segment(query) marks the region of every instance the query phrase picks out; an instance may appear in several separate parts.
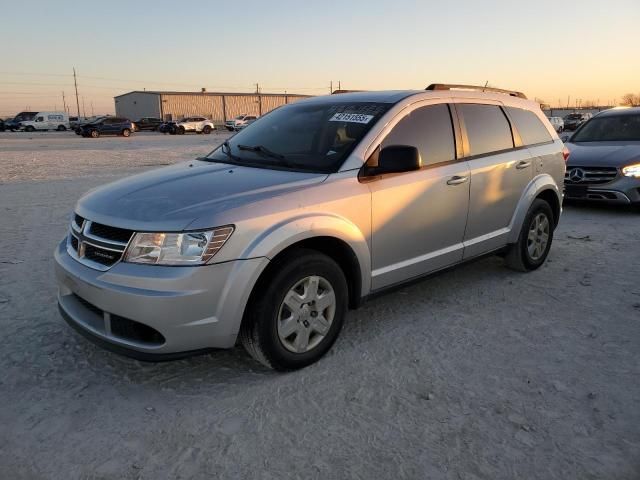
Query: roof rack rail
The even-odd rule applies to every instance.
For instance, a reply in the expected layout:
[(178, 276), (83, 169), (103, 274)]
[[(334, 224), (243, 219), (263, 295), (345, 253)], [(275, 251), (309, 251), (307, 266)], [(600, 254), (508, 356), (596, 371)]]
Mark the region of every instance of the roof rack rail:
[(451, 90), (455, 89), (464, 90), (475, 90), (484, 92), (488, 92), (501, 93), (520, 98), (527, 99), (526, 95), (522, 92), (489, 87), (471, 85), (449, 84), (431, 84), (424, 90), (429, 90), (433, 91), (438, 90)]

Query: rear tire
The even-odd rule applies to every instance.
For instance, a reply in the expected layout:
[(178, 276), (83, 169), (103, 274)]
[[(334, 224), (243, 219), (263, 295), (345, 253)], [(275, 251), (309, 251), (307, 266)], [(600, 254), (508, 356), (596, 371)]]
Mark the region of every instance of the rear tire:
[(34, 132), (35, 130), (36, 129), (32, 126), (27, 126), (26, 128), (25, 126), (25, 131), (28, 132)]
[(536, 198), (529, 209), (522, 225), (518, 240), (515, 244), (510, 245), (504, 258), (506, 266), (514, 270), (524, 272), (535, 270), (541, 266), (545, 261), (548, 255), (552, 242), (555, 222), (553, 212), (549, 204), (544, 200)]
[(342, 327), (348, 306), (348, 288), (344, 273), (333, 259), (316, 251), (307, 249), (298, 249), (274, 262), (272, 273), (257, 283), (249, 301), (240, 332), (240, 339), (247, 352), (255, 359), (268, 367), (282, 371), (299, 369), (317, 361), (329, 350), (337, 338)]
[(177, 131), (178, 134), (180, 135), (184, 135), (185, 133), (185, 128), (183, 127), (179, 127)]
[(203, 133), (206, 134), (210, 134), (211, 132), (211, 127), (209, 125), (205, 125), (203, 129)]
[(60, 125), (57, 127), (57, 131), (66, 131), (66, 127), (64, 125)]
[(94, 129), (95, 130), (91, 130), (90, 135), (91, 138), (98, 138), (100, 135), (99, 131)]

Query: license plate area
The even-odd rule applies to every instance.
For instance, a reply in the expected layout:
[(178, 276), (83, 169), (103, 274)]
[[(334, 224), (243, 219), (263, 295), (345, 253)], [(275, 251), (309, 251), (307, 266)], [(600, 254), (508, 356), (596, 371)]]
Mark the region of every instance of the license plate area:
[(588, 186), (578, 185), (565, 185), (565, 194), (567, 197), (578, 198), (582, 198), (587, 197), (588, 191)]

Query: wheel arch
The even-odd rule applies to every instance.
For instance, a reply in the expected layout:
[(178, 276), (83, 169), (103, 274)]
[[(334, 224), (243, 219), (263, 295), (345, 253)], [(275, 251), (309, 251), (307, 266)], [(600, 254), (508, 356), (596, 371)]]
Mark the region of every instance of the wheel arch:
[(510, 224), (510, 234), (508, 239), (508, 243), (515, 243), (518, 239), (522, 224), (529, 209), (534, 200), (538, 198), (542, 198), (549, 203), (554, 214), (554, 228), (558, 225), (562, 209), (562, 194), (558, 186), (552, 176), (548, 174), (543, 174), (534, 178), (527, 186), (518, 203)]
[(363, 280), (360, 262), (356, 254), (350, 245), (343, 240), (334, 236), (327, 236), (323, 235), (306, 238), (295, 242), (287, 246), (275, 255), (260, 275), (254, 286), (253, 291), (262, 282), (267, 281), (278, 267), (283, 259), (290, 255), (294, 254), (296, 250), (304, 249), (313, 250), (323, 254), (334, 260), (342, 270), (347, 280), (348, 290), (349, 307), (354, 309), (360, 306), (362, 298), (362, 288)]

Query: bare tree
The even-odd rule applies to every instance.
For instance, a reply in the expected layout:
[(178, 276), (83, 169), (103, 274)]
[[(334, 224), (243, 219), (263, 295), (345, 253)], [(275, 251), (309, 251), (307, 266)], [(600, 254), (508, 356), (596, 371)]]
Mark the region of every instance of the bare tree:
[(623, 95), (621, 103), (621, 105), (630, 106), (640, 106), (640, 94), (626, 93), (628, 94)]

